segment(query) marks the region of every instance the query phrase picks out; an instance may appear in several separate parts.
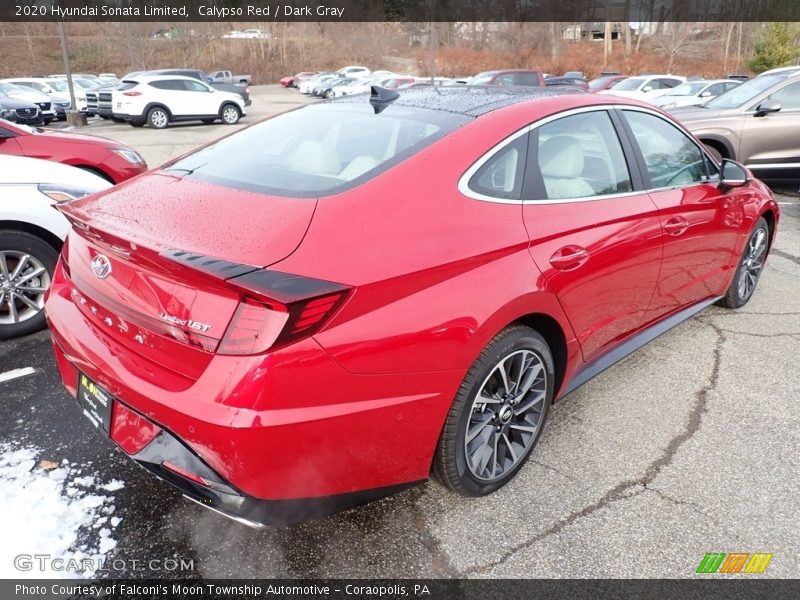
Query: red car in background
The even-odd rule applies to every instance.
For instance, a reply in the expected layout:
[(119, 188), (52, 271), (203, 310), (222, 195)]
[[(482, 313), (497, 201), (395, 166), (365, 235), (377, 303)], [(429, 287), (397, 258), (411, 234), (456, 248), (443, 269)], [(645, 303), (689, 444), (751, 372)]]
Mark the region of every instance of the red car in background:
[(0, 120), (0, 153), (54, 161), (81, 168), (97, 175), (115, 184), (120, 183), (147, 170), (147, 164), (135, 150), (117, 142), (99, 137), (34, 128)]
[(718, 162), (672, 117), (634, 100), (557, 90), (456, 86), (386, 90), (305, 106), (245, 129), (112, 190), (58, 206), (73, 224), (45, 303), (57, 362), (65, 385), (94, 425), (135, 461), (203, 505), (252, 526), (289, 523), (369, 501), (433, 476), (458, 493), (477, 497), (498, 490), (521, 469), (542, 432), (550, 404), (655, 337), (713, 303), (736, 309), (751, 299), (777, 228), (780, 211), (769, 189), (733, 160)]
[(317, 75), (318, 72), (314, 71), (307, 71), (298, 73), (293, 76), (287, 76), (280, 79), (279, 82), (282, 87), (297, 87), (297, 83), (303, 79)]

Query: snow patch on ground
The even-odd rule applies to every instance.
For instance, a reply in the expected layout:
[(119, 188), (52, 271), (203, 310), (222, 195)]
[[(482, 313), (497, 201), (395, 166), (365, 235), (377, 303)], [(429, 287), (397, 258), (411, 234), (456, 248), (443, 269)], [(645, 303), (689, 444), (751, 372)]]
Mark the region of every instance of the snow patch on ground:
[[(112, 534), (122, 519), (110, 516), (114, 511), (113, 496), (108, 494), (122, 488), (125, 483), (115, 480), (103, 485), (98, 485), (96, 475), (78, 476), (81, 471), (76, 464), (63, 460), (57, 467), (48, 470), (38, 467), (41, 451), (34, 447), (15, 447), (9, 444), (0, 444), (0, 553), (0, 578), (60, 578), (92, 577), (92, 571), (80, 568), (84, 560), (90, 560), (96, 565), (118, 545)], [(64, 569), (60, 569), (48, 562), (44, 571), (39, 569), (39, 562), (32, 560), (32, 570), (22, 571), (15, 569), (15, 556), (45, 554), (54, 559), (63, 559)]]

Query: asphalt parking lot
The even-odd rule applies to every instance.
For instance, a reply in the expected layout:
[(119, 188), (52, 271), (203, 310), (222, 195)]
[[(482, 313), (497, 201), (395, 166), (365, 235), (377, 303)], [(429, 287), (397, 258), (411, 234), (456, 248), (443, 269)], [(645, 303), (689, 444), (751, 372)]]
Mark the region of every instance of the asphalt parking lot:
[[(762, 577), (800, 577), (800, 496), (798, 489), (800, 434), (797, 383), (800, 378), (800, 196), (779, 195), (782, 212), (779, 234), (753, 300), (738, 312), (713, 307), (675, 328), (574, 392), (555, 406), (537, 449), (517, 478), (499, 492), (482, 499), (463, 499), (432, 483), (326, 519), (281, 530), (254, 531), (202, 509), (142, 471), (100, 437), (60, 385), (46, 332), (0, 344), (0, 373), (32, 366), (32, 374), (0, 383), (0, 443), (6, 448), (35, 447), (39, 459), (74, 464), (76, 473), (125, 483), (113, 491), (116, 546), (107, 553), (107, 560), (144, 561), (173, 557), (192, 560), (194, 569), (168, 573), (180, 577), (691, 577), (706, 552), (769, 552), (774, 557)], [(152, 166), (234, 129), (229, 126), (178, 125), (162, 132), (102, 122), (91, 125), (85, 132), (117, 139), (137, 149)], [(264, 85), (253, 89), (254, 104), (241, 126), (304, 101), (295, 92)], [(131, 568), (123, 574), (134, 577), (159, 576), (155, 571)], [(15, 546), (20, 554), (41, 551), (19, 538)], [(99, 535), (91, 528), (80, 536)]]

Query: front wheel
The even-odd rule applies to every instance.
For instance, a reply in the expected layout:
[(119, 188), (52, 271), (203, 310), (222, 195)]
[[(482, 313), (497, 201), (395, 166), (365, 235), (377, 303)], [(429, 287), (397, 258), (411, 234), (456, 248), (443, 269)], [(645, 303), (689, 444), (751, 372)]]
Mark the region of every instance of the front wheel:
[(241, 111), (235, 105), (231, 104), (227, 104), (221, 107), (220, 115), (222, 120), (225, 124), (232, 125), (237, 124), (241, 117)]
[(757, 222), (751, 233), (745, 246), (736, 271), (725, 296), (717, 303), (727, 308), (739, 308), (747, 303), (753, 295), (764, 266), (768, 252), (769, 232), (769, 227), (766, 221), (762, 216)]
[(708, 144), (704, 144), (706, 151), (715, 159), (717, 163), (721, 163), (724, 157), (720, 151), (715, 147)]
[(44, 304), (44, 296), (51, 282), (58, 256), (56, 249), (42, 239), (24, 232), (13, 230), (0, 230), (0, 340), (7, 339), (35, 332), (45, 327)]
[(446, 486), (465, 496), (482, 496), (495, 491), (510, 481), (526, 461), (541, 434), (552, 398), (554, 385), (554, 369), (552, 355), (547, 343), (536, 331), (524, 326), (512, 326), (499, 333), (486, 347), (468, 372), (456, 396), (445, 423), (433, 462), (433, 476)]

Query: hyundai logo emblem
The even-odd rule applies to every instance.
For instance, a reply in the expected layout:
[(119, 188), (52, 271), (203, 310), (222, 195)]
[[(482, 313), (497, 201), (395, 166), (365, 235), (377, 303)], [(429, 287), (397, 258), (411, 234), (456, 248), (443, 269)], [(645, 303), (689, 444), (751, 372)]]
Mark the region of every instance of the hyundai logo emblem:
[(103, 280), (111, 274), (112, 268), (110, 261), (107, 256), (98, 253), (91, 262), (91, 270), (96, 277)]

